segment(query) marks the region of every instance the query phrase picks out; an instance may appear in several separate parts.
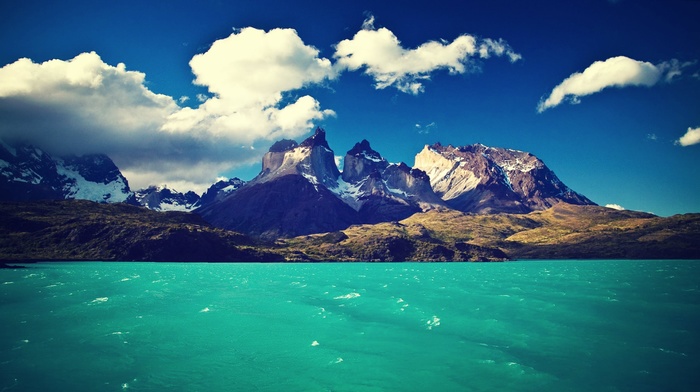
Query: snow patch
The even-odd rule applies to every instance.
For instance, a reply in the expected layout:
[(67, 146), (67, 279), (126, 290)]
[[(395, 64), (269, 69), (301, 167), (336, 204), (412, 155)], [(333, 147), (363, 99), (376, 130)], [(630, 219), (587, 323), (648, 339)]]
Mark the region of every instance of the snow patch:
[(362, 204), (360, 197), (364, 194), (361, 190), (362, 185), (366, 182), (366, 178), (355, 184), (348, 183), (344, 181), (341, 176), (337, 181), (337, 186), (332, 188), (328, 188), (331, 192), (338, 196), (341, 200), (357, 211), (359, 211)]
[(70, 181), (65, 185), (63, 190), (66, 192), (66, 198), (80, 199), (98, 202), (125, 202), (130, 193), (125, 192), (126, 185), (122, 179), (118, 179), (107, 184), (103, 184), (92, 182), (87, 180), (78, 172), (64, 166), (62, 161), (59, 161), (56, 168), (58, 174), (67, 177)]
[(367, 154), (367, 152), (363, 150), (361, 155), (366, 159), (375, 162), (381, 162), (386, 161), (386, 159), (377, 157), (372, 155)]

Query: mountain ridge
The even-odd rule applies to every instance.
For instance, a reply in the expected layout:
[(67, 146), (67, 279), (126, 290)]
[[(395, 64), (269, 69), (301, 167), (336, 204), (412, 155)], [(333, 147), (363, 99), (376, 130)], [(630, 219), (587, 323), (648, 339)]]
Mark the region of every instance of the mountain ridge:
[[(570, 189), (539, 159), (532, 154), (520, 151), (476, 145), (457, 147), (444, 147), (440, 144), (427, 145), (416, 156), (414, 168), (404, 163), (390, 163), (364, 139), (353, 146), (344, 156), (342, 172), (335, 165), (335, 154), (327, 142), (325, 130), (319, 127), (312, 135), (300, 143), (286, 139), (274, 143), (263, 157), (261, 172), (236, 192), (196, 211), (215, 226), (267, 237), (290, 237), (314, 233), (322, 227), (329, 231), (344, 229), (353, 224), (376, 223), (405, 219), (413, 214), (434, 209), (454, 209), (462, 212), (483, 214), (506, 213), (525, 213), (548, 208), (561, 201), (577, 204), (596, 204)], [(269, 193), (280, 196), (277, 204), (269, 200)], [(284, 194), (290, 192), (298, 194), (296, 199)], [(312, 212), (309, 202), (318, 203)], [(286, 176), (296, 176), (302, 179), (292, 180)], [(268, 222), (269, 230), (260, 222)]]

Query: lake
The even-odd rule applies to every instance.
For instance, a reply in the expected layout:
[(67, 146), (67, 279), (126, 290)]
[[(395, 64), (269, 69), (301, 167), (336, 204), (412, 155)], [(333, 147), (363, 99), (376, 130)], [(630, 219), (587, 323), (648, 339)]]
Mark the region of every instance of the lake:
[(500, 263), (373, 263), (271, 264), (143, 263), (37, 263), (22, 269), (0, 271), (0, 391), (619, 391), (694, 391), (700, 381), (700, 261), (610, 260), (606, 261), (524, 261)]

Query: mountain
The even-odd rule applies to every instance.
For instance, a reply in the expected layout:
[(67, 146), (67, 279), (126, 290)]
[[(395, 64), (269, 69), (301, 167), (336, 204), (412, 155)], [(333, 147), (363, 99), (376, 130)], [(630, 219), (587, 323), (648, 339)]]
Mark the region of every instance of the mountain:
[(189, 211), (195, 208), (201, 197), (192, 191), (189, 191), (184, 194), (168, 188), (166, 185), (161, 186), (153, 186), (135, 191), (135, 197), (138, 204), (152, 210), (159, 211)]
[(105, 203), (134, 202), (134, 196), (130, 189), (127, 181), (112, 160), (104, 154), (95, 154), (79, 156), (54, 157), (41, 149), (28, 145), (11, 146), (0, 141), (0, 200), (82, 199)]
[(444, 203), (432, 190), (429, 179), (424, 171), (408, 167), (405, 163), (391, 164), (372, 148), (367, 140), (362, 140), (346, 153), (344, 160), (344, 165), (339, 187), (330, 189), (344, 201), (358, 212), (360, 221), (364, 223), (375, 223), (402, 219), (418, 212), (434, 208), (447, 207)]
[(196, 211), (207, 221), (215, 226), (267, 238), (274, 238), (337, 230), (359, 222), (355, 211), (330, 191), (328, 187), (337, 187), (340, 174), (335, 164), (333, 151), (329, 147), (325, 138), (325, 132), (319, 128), (314, 135), (299, 144), (290, 140), (283, 140), (274, 144), (264, 156), (260, 174), (228, 196)]
[(221, 200), (244, 185), (246, 182), (234, 177), (228, 180), (220, 180), (212, 185), (204, 192), (199, 200), (193, 208), (199, 208), (216, 202)]
[(423, 171), (410, 168), (404, 164), (390, 164), (364, 140), (358, 144), (346, 154), (342, 176), (335, 163), (334, 154), (327, 143), (325, 131), (319, 127), (313, 135), (301, 143), (291, 140), (282, 140), (273, 144), (262, 160), (262, 169), (259, 175), (227, 197), (195, 211), (215, 226), (269, 238), (286, 237), (338, 230), (359, 223), (372, 223), (402, 219), (420, 211), (446, 206), (430, 187), (429, 179)]
[(458, 147), (446, 146), (437, 143), (431, 146), (427, 146), (415, 157), (415, 167), (423, 170), (428, 174), (433, 189), (450, 207), (463, 212), (486, 213), (525, 213), (549, 208), (560, 202), (579, 205), (596, 205), (591, 200), (567, 187), (540, 159), (529, 153), (515, 150), (489, 147), (479, 144)]

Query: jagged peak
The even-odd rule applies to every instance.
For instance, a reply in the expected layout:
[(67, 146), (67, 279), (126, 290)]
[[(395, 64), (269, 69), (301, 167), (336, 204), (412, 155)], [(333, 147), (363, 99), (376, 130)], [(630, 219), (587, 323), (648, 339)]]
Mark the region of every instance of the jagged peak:
[(324, 147), (329, 150), (331, 150), (327, 142), (326, 137), (326, 133), (324, 129), (318, 127), (313, 135), (308, 138), (302, 142), (299, 146), (304, 147), (314, 147), (319, 146)]
[(385, 160), (380, 153), (372, 149), (369, 142), (365, 138), (360, 142), (355, 144), (353, 148), (347, 152), (347, 155), (358, 157), (363, 157), (372, 161), (378, 162), (385, 161)]
[(283, 152), (291, 150), (297, 147), (299, 145), (296, 141), (288, 139), (283, 139), (276, 142), (269, 148), (269, 152)]

